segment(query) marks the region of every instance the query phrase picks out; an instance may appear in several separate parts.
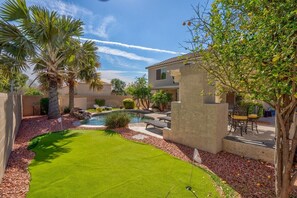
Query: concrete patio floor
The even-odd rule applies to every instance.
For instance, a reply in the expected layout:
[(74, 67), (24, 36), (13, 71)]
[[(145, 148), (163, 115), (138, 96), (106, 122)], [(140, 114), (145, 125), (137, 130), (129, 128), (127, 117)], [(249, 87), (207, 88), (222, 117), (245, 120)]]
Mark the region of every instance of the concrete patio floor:
[[(259, 119), (258, 126), (258, 134), (254, 128), (253, 132), (249, 126), (248, 129), (247, 134), (243, 132), (243, 136), (240, 135), (240, 131), (238, 130), (234, 132), (229, 133), (229, 127), (228, 130), (228, 135), (226, 136), (235, 137), (244, 140), (261, 142), (268, 145), (274, 145), (275, 131), (275, 118), (273, 117), (264, 117)], [(129, 124), (129, 128), (132, 130), (148, 135), (162, 139), (163, 138), (162, 129), (156, 128), (149, 126), (146, 130), (146, 124), (144, 123), (132, 123), (134, 124)], [(158, 121), (158, 117), (166, 116), (166, 113), (151, 113), (145, 115)]]
[(249, 125), (247, 132), (248, 133), (244, 133), (244, 131), (242, 136), (241, 136), (239, 128), (235, 133), (232, 129), (232, 132), (229, 132), (229, 125), (228, 128), (228, 136), (232, 137), (236, 137), (240, 139), (245, 140), (258, 141), (263, 143), (263, 144), (271, 146), (275, 144), (274, 137), (275, 139), (275, 117), (262, 117), (264, 118), (260, 118), (258, 122), (258, 133), (254, 127), (254, 129), (253, 131)]
[[(129, 128), (134, 131), (135, 131), (148, 135), (162, 139), (163, 139), (163, 134), (162, 129), (157, 128), (150, 126), (146, 129), (146, 124), (144, 123), (131, 123), (133, 124), (129, 124)], [(166, 112), (161, 112), (159, 113), (153, 113), (145, 114), (145, 116), (151, 118), (155, 120), (158, 120), (159, 117), (163, 117), (166, 116)]]

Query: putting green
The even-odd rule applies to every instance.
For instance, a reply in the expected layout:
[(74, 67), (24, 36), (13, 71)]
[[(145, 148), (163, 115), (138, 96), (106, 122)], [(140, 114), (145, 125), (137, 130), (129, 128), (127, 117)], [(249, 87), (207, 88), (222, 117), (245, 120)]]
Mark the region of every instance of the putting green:
[[(196, 197), (189, 191), (185, 189), (188, 184), (192, 165), (173, 157), (162, 151), (151, 146), (127, 140), (118, 135), (108, 131), (82, 130), (72, 130), (48, 134), (34, 138), (29, 147), (37, 154), (29, 166), (31, 176), (30, 189), (26, 197), (125, 197)], [(198, 197), (220, 197), (215, 182), (207, 172), (200, 168), (194, 167), (193, 172), (192, 187)]]

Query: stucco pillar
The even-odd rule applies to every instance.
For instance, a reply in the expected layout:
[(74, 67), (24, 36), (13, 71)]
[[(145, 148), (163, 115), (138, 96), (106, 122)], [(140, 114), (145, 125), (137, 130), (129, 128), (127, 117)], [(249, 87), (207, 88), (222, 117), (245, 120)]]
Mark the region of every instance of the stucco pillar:
[(163, 133), (164, 139), (179, 143), (213, 153), (216, 153), (222, 150), (222, 140), (227, 134), (227, 117), (228, 107), (227, 103), (215, 104), (215, 92), (214, 87), (209, 85), (207, 78), (207, 74), (196, 65), (181, 67), (180, 72), (181, 74), (179, 83), (180, 83), (179, 89), (180, 101), (171, 103), (171, 117), (172, 115), (171, 129), (164, 129)]

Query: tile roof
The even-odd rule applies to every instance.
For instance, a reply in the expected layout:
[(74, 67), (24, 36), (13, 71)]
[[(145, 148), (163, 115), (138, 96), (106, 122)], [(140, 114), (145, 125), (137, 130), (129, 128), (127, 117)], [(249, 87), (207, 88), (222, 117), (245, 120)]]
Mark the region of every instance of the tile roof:
[(187, 59), (191, 57), (193, 57), (196, 55), (193, 53), (189, 53), (187, 54), (171, 58), (168, 59), (155, 64), (150, 66), (146, 67), (146, 69), (154, 67), (156, 67), (169, 64), (174, 63), (185, 61)]

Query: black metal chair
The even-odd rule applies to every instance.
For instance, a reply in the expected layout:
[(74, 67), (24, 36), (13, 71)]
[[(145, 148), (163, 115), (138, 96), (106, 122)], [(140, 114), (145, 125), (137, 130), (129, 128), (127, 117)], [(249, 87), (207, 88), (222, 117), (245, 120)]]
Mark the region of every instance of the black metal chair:
[(248, 117), (248, 108), (243, 106), (234, 106), (233, 111), (230, 117), (230, 122), (231, 124), (229, 133), (230, 131), (231, 133), (233, 128), (234, 129), (234, 133), (239, 127), (240, 129), (241, 136), (242, 136), (244, 131), (247, 135)]
[(251, 125), (252, 132), (254, 130), (254, 126), (255, 126), (257, 134), (258, 132), (259, 134), (258, 129), (257, 122), (259, 118), (260, 118), (259, 113), (260, 108), (258, 106), (254, 106), (254, 108), (251, 113), (248, 114), (248, 121)]

